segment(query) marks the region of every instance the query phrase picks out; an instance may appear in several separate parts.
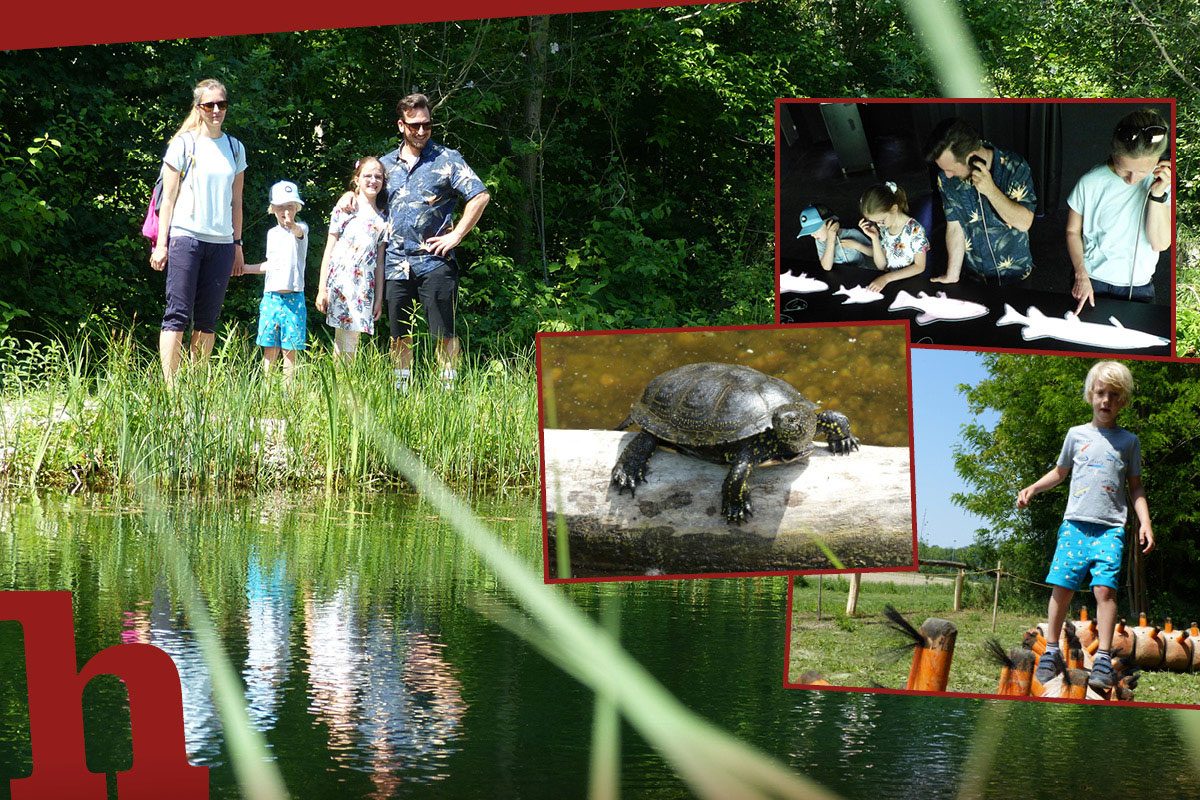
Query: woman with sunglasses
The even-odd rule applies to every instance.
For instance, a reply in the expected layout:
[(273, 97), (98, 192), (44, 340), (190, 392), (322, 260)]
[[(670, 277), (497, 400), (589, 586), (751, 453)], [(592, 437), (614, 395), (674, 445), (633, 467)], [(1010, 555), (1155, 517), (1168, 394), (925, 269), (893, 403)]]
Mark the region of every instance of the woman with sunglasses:
[(1172, 178), (1171, 161), (1163, 158), (1169, 145), (1168, 128), (1159, 113), (1152, 109), (1140, 109), (1121, 118), (1113, 133), (1108, 160), (1082, 176), (1068, 198), (1067, 249), (1074, 268), (1073, 297), (1079, 301), (1076, 314), (1089, 302), (1094, 307), (1096, 295), (1145, 302), (1154, 301), (1153, 275), (1161, 252), (1169, 248), (1172, 240), (1169, 195)]
[(190, 354), (195, 361), (206, 359), (213, 348), (215, 327), (230, 275), (241, 275), (244, 264), (242, 249), (242, 191), (246, 162), (244, 145), (222, 131), (228, 105), (226, 87), (217, 80), (205, 79), (194, 88), (192, 109), (171, 140), (163, 159), (163, 187), (158, 238), (150, 259), (151, 267), (160, 271), (166, 268), (166, 306), (161, 327), (159, 346), (163, 374), (168, 384), (172, 383), (180, 364), (183, 333), (191, 323)]

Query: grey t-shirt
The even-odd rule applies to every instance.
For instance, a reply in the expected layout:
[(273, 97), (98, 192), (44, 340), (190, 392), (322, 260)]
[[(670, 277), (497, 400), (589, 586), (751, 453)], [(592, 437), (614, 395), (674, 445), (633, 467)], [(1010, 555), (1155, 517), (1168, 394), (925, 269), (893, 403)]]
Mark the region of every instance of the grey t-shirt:
[(1090, 423), (1070, 428), (1058, 460), (1058, 466), (1071, 472), (1068, 499), (1064, 519), (1098, 523), (1113, 526), (1124, 526), (1127, 516), (1126, 478), (1140, 476), (1140, 445), (1137, 436), (1123, 427), (1099, 428)]

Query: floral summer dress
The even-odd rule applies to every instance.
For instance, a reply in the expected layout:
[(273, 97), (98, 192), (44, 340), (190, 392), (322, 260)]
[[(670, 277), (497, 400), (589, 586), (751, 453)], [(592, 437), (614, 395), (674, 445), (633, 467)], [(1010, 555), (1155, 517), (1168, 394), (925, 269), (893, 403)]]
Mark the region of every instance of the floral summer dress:
[(378, 246), (387, 239), (389, 227), (387, 219), (371, 207), (352, 213), (334, 208), (328, 231), (339, 236), (330, 257), (330, 266), (326, 287), (328, 302), (326, 323), (331, 327), (370, 334), (374, 333), (375, 278)]

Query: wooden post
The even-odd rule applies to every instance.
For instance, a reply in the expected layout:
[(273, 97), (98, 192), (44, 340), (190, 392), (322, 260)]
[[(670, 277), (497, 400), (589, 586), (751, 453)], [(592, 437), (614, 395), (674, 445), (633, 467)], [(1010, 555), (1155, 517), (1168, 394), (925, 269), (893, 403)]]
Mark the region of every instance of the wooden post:
[(861, 573), (850, 573), (850, 583), (846, 609), (846, 616), (853, 616), (856, 612), (861, 580)]
[(1002, 562), (998, 560), (996, 569), (995, 582), (994, 599), (992, 621), (991, 631), (994, 633), (996, 629), (1000, 583), (1002, 567)]
[(943, 619), (931, 618), (925, 621), (919, 630), (925, 639), (924, 645), (915, 646), (913, 661), (905, 688), (909, 690), (942, 692), (946, 690), (957, 634), (956, 626), (951, 622)]
[(1017, 648), (1009, 651), (1009, 659), (1013, 666), (1003, 666), (997, 693), (1006, 696), (1030, 696), (1032, 688), (1032, 680), (1037, 658), (1031, 649)]
[(962, 597), (965, 574), (965, 570), (959, 569), (955, 580), (953, 609), (956, 613), (962, 610)]

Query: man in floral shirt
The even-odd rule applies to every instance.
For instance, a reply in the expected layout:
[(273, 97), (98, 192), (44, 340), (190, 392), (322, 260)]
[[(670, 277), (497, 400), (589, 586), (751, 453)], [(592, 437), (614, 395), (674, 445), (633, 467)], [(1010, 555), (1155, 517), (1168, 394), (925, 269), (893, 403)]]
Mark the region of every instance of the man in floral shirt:
[[(431, 140), (432, 124), (429, 101), (423, 94), (412, 94), (401, 99), (397, 106), (397, 124), (403, 139), (401, 146), (381, 159), (386, 171), (391, 234), (385, 253), (386, 297), (390, 323), (391, 345), (397, 389), (408, 389), (412, 356), (411, 328), (417, 300), (423, 307), (431, 334), (438, 342), (437, 356), (442, 367), (442, 382), (448, 387), (454, 382), (459, 349), (455, 331), (455, 311), (458, 288), (458, 269), (453, 250), (478, 222), (491, 196), (459, 152)], [(452, 217), (460, 199), (466, 202), (457, 225)]]
[(963, 119), (951, 118), (935, 128), (926, 150), (926, 158), (939, 168), (938, 184), (947, 221), (946, 240), (948, 262), (945, 276), (932, 278), (933, 282), (952, 283), (958, 282), (965, 261), (968, 277), (988, 283), (1011, 285), (1027, 279), (1033, 267), (1028, 232), (1032, 224), (1037, 200), (1028, 163), (1019, 155), (1001, 149), (983, 140), (975, 129)]

